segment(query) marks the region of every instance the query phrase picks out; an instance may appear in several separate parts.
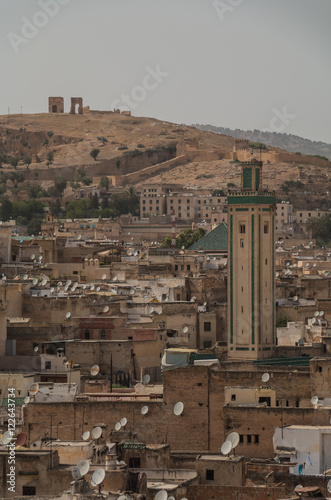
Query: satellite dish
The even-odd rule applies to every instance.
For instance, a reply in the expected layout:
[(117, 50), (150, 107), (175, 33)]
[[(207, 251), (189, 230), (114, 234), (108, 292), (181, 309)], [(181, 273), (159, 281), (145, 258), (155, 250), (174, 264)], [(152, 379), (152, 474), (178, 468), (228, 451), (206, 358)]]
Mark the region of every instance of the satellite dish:
[(80, 472), (77, 466), (76, 466), (72, 469), (71, 474), (72, 472), (72, 476), (75, 480), (76, 481), (80, 479), (82, 478), (80, 477), (82, 477)]
[(87, 431), (83, 433), (82, 438), (84, 441), (88, 440), (90, 436), (90, 433), (91, 432)]
[(166, 490), (160, 490), (155, 496), (155, 500), (166, 500), (168, 499), (168, 495)]
[(240, 437), (238, 433), (237, 432), (233, 432), (229, 434), (226, 440), (230, 442), (232, 446), (232, 449), (236, 448), (236, 447), (239, 443)]
[(130, 295), (133, 295), (134, 293), (134, 289), (130, 289)]
[(331, 479), (330, 479), (327, 484), (328, 493), (329, 491), (331, 494)]
[(99, 372), (99, 366), (97, 365), (93, 365), (90, 370), (90, 374), (93, 376), (96, 376)]
[(70, 319), (71, 317), (71, 312), (67, 312), (65, 316), (66, 316), (66, 319)]
[(136, 256), (138, 255), (138, 252), (136, 250), (133, 255)]
[(221, 453), (224, 455), (228, 455), (230, 452), (232, 448), (232, 443), (230, 441), (226, 441), (222, 444), (221, 449)]
[(115, 425), (115, 431), (120, 431), (121, 427), (122, 427), (120, 422), (117, 422)]
[(102, 280), (106, 280), (107, 276), (108, 275), (104, 274), (102, 276)]
[(83, 290), (86, 290), (87, 286), (88, 285), (83, 285)]
[(95, 427), (92, 432), (92, 438), (95, 439), (99, 439), (101, 437), (102, 433), (102, 428), (98, 426), (99, 427)]
[(36, 286), (38, 283), (38, 279), (36, 278), (32, 280), (34, 281), (32, 282), (33, 286)]
[(181, 402), (179, 402), (175, 404), (173, 411), (176, 416), (180, 416), (183, 412), (184, 408), (184, 404)]
[(82, 235), (79, 234), (77, 237), (77, 240), (81, 240), (82, 239)]
[(90, 468), (90, 464), (88, 460), (81, 460), (77, 465), (78, 470), (80, 471), (81, 477), (82, 477), (88, 473)]
[(317, 396), (313, 396), (311, 399), (311, 404), (313, 405), (317, 405), (319, 400)]
[(266, 383), (267, 382), (269, 381), (270, 377), (269, 373), (264, 373), (261, 378), (262, 382)]
[(154, 309), (151, 305), (148, 310), (150, 315), (151, 314), (154, 312)]
[(3, 435), (0, 443), (3, 445), (7, 445), (13, 439), (11, 431), (6, 431)]
[(66, 293), (68, 291), (69, 287), (68, 285), (65, 285), (64, 290)]
[(35, 254), (31, 254), (30, 257), (31, 260), (34, 260), (35, 258)]
[(183, 328), (183, 333), (187, 333), (188, 331), (188, 327), (187, 326)]
[(145, 374), (143, 377), (142, 381), (143, 385), (147, 385), (150, 381), (150, 377), (151, 378), (149, 374)]
[(311, 324), (315, 324), (316, 322), (316, 318), (314, 317), (313, 319), (312, 317)]
[(205, 308), (207, 306), (207, 302), (204, 302), (203, 305)]
[[(301, 485), (297, 485), (294, 489), (294, 491), (298, 491), (304, 487)], [(331, 480), (330, 481), (331, 483)]]
[(28, 276), (26, 273), (23, 277), (23, 279), (25, 282), (28, 278)]
[(95, 288), (93, 284), (90, 288), (90, 291), (94, 291), (94, 287)]
[(28, 396), (24, 398), (24, 404), (28, 404), (30, 401), (30, 397)]
[(148, 406), (143, 406), (141, 409), (141, 413), (142, 415), (146, 415), (147, 414), (149, 409), (148, 410)]
[(298, 341), (298, 345), (300, 346), (304, 346), (305, 340), (302, 338), (301, 337)]
[(27, 439), (27, 436), (23, 431), (16, 436), (16, 446), (22, 446), (26, 443)]
[(298, 296), (294, 296), (293, 299), (294, 302), (297, 302), (298, 300)]
[(316, 311), (314, 314), (315, 317), (319, 316), (319, 311)]
[(50, 287), (50, 292), (53, 293), (54, 293), (55, 290), (53, 286), (51, 289)]
[(324, 311), (320, 311), (319, 314), (319, 316), (323, 316), (324, 315)]
[(72, 283), (72, 281), (71, 280), (67, 280), (66, 285), (67, 286), (69, 287)]
[(133, 252), (130, 250), (127, 252), (128, 256), (132, 256)]
[(30, 385), (29, 391), (30, 395), (36, 395), (39, 390), (39, 385), (38, 383), (34, 383)]
[(105, 306), (103, 309), (103, 313), (107, 313), (109, 310), (109, 306)]
[(40, 347), (36, 346), (34, 348), (34, 352), (38, 352), (39, 348)]
[(125, 417), (121, 419), (120, 422), (121, 426), (124, 427), (126, 426), (127, 422), (127, 417), (126, 419)]
[(117, 277), (115, 276), (113, 279), (114, 283), (115, 282), (117, 281)]
[(57, 286), (60, 287), (64, 286), (62, 285), (64, 284), (60, 281), (61, 282), (58, 282)]
[(98, 292), (100, 291), (100, 287), (99, 285), (96, 289), (97, 293)]
[(42, 261), (43, 257), (41, 256), (39, 256), (38, 259), (40, 262)]
[(307, 269), (309, 267), (309, 263), (307, 263), (306, 265)]

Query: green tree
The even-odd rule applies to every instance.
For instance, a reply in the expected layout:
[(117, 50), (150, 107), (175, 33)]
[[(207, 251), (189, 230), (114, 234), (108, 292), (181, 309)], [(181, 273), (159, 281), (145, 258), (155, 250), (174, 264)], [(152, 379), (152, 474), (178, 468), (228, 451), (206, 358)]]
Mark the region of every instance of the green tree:
[(93, 210), (98, 210), (99, 206), (99, 199), (97, 193), (96, 193), (91, 197), (90, 204), (90, 208)]
[(30, 165), (31, 165), (32, 161), (31, 157), (26, 157), (24, 160), (25, 164), (27, 167), (28, 170)]
[[(190, 229), (185, 230), (184, 232), (179, 234), (176, 238), (176, 247), (181, 248), (183, 247), (188, 248), (200, 239), (207, 233), (203, 228), (198, 228), (198, 230), (194, 232)], [(172, 239), (170, 235), (164, 238), (161, 246), (164, 248), (170, 248)]]
[(9, 158), (9, 162), (11, 166), (13, 166), (16, 171), (17, 165), (18, 167), (19, 159), (17, 157), (13, 156)]
[(139, 206), (139, 211), (140, 209), (140, 198), (133, 187), (127, 188), (126, 195), (128, 203), (128, 209), (130, 214), (136, 215), (137, 206)]
[(63, 197), (63, 193), (67, 186), (67, 182), (65, 178), (62, 176), (54, 176), (53, 182), (54, 180), (54, 186), (57, 192), (59, 197)]
[(13, 213), (13, 205), (11, 201), (10, 201), (8, 197), (4, 197), (2, 200), (2, 202), (0, 212), (0, 219), (3, 221), (7, 221), (12, 217)]
[(314, 238), (318, 238), (324, 241), (324, 242), (328, 242), (331, 238), (331, 220), (326, 214), (324, 217), (318, 218), (313, 218), (308, 221), (307, 224), (308, 229), (312, 230), (312, 237)]
[(95, 162), (100, 152), (100, 149), (96, 148), (95, 148), (90, 151), (90, 155), (94, 160)]
[(61, 202), (59, 198), (56, 198), (55, 202), (50, 204), (50, 210), (56, 217), (60, 215), (62, 211), (62, 209)]
[(102, 177), (100, 180), (100, 187), (105, 187), (107, 191), (109, 187), (109, 178), (107, 177)]
[(43, 221), (43, 219), (40, 215), (39, 217), (37, 216), (38, 217), (33, 217), (28, 223), (28, 225), (27, 230), (29, 235), (37, 235), (40, 233), (41, 229), (41, 225)]
[(47, 161), (50, 163), (48, 164), (52, 164), (54, 159), (54, 152), (52, 151), (48, 151), (47, 156), (46, 154)]

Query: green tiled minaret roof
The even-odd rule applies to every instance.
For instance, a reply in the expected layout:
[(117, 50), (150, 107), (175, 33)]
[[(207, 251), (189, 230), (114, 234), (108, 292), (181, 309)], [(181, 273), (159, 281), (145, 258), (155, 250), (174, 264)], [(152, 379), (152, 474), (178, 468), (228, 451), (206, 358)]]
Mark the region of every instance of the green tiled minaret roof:
[(218, 225), (215, 229), (211, 231), (191, 246), (188, 250), (196, 250), (219, 251), (227, 251), (228, 238), (227, 231), (227, 225), (223, 222)]

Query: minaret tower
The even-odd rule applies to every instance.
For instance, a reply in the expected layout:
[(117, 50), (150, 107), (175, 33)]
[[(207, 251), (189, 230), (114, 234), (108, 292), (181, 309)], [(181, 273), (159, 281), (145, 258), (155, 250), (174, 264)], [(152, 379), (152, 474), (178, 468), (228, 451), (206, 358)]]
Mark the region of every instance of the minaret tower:
[(228, 357), (257, 360), (273, 356), (274, 347), (276, 343), (274, 284), (275, 213), (276, 209), (276, 201), (275, 192), (271, 192), (262, 188), (262, 163), (254, 158), (249, 161), (241, 163), (241, 191), (228, 194)]

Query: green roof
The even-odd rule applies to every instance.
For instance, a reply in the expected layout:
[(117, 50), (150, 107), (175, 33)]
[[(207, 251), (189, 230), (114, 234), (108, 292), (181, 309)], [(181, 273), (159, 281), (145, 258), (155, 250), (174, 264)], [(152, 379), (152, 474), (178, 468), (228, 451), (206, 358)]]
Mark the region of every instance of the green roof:
[(218, 251), (227, 251), (227, 245), (228, 241), (227, 232), (227, 224), (223, 222), (218, 225), (215, 229), (211, 231), (187, 249), (190, 250), (195, 250)]
[(262, 359), (254, 361), (255, 364), (259, 365), (282, 366), (309, 366), (309, 362), (313, 358), (309, 356), (305, 356), (303, 357), (283, 357)]

